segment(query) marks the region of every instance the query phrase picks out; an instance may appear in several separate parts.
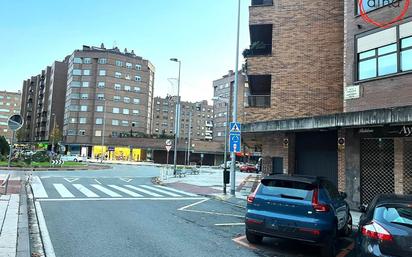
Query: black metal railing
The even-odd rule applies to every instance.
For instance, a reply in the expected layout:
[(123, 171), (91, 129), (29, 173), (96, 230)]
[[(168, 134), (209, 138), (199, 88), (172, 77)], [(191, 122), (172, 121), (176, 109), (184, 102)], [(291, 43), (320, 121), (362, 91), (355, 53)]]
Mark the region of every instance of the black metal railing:
[(250, 45), (250, 48), (244, 50), (243, 55), (246, 58), (250, 56), (270, 55), (272, 54), (272, 44), (265, 44), (261, 42), (255, 42)]
[(266, 6), (273, 5), (273, 0), (252, 0), (252, 6)]
[(271, 103), (270, 99), (270, 95), (250, 95), (252, 96), (248, 96), (248, 103), (249, 107), (265, 108), (269, 108)]

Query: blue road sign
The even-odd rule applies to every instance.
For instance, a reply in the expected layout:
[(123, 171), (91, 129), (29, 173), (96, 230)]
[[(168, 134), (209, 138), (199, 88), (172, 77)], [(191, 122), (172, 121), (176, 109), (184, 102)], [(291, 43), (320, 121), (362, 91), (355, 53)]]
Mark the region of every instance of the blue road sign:
[(237, 122), (231, 122), (230, 125), (230, 134), (240, 134), (241, 132), (241, 124)]
[(230, 138), (229, 143), (230, 147), (230, 152), (232, 152), (236, 153), (241, 152), (241, 135), (239, 134), (230, 134)]

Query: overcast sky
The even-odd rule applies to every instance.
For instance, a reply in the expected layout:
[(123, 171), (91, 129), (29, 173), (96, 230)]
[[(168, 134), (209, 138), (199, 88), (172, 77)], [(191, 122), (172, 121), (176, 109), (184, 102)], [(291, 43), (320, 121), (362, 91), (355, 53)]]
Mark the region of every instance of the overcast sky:
[[(212, 81), (219, 78), (235, 67), (235, 54), (237, 11), (237, 0), (115, 0), (41, 0), (1, 0), (0, 5), (0, 78), (0, 90), (17, 91), (21, 88), (23, 80), (37, 74), (55, 60), (61, 60), (76, 49), (81, 49), (82, 45), (92, 45), (99, 46), (102, 42), (107, 47), (117, 46), (122, 50), (126, 48), (151, 61), (156, 68), (155, 95), (162, 96), (176, 93), (176, 85), (172, 86), (168, 79), (177, 77), (178, 65), (168, 60), (173, 56), (182, 60), (181, 93), (183, 100), (209, 100), (212, 96)], [(249, 45), (248, 12), (249, 0), (242, 0), (241, 20), (240, 52)], [(244, 62), (240, 54), (240, 65)]]

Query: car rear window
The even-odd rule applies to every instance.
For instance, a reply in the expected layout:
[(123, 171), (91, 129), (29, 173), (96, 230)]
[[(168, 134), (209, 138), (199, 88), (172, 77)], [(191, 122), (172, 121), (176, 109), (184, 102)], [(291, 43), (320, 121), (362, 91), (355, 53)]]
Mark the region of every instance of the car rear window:
[(402, 225), (410, 227), (412, 227), (412, 205), (402, 204), (386, 204), (388, 205), (383, 205), (379, 206), (375, 209), (375, 213), (374, 218), (379, 221), (380, 220), (395, 224)]
[(262, 180), (262, 184), (260, 192), (261, 194), (281, 197), (284, 198), (288, 198), (300, 200), (311, 200), (313, 191), (315, 187), (314, 185), (302, 182), (295, 181), (281, 180)]

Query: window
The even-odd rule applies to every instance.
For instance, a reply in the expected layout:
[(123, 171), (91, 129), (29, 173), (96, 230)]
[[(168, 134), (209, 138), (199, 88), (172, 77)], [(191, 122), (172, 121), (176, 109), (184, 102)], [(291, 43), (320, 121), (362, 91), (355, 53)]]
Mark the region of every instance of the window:
[(73, 75), (80, 76), (81, 74), (81, 70), (79, 69), (73, 69), (72, 74)]
[(126, 74), (125, 77), (126, 80), (131, 80), (130, 74)]
[(91, 62), (91, 58), (84, 58), (83, 61), (84, 64), (90, 64)]
[(135, 76), (135, 81), (141, 81), (141, 76), (137, 76), (139, 75)]
[(107, 63), (107, 59), (105, 58), (99, 58), (98, 63), (101, 64), (106, 64)]
[(96, 125), (102, 125), (103, 123), (103, 119), (101, 118), (96, 118)]
[(115, 84), (114, 87), (115, 90), (121, 90), (121, 85), (119, 84)]
[(82, 59), (77, 57), (76, 56), (73, 60), (73, 63), (78, 64), (82, 64)]
[(142, 66), (140, 64), (136, 64), (135, 68), (136, 66), (136, 70), (141, 70)]
[(105, 107), (101, 106), (96, 106), (96, 112), (103, 112), (103, 108)]
[(125, 85), (124, 88), (124, 90), (130, 92), (131, 91), (131, 87), (127, 85)]
[(119, 124), (119, 120), (112, 120), (112, 125), (114, 126), (118, 126)]
[(119, 132), (113, 131), (112, 133), (112, 137), (119, 137)]
[(129, 109), (123, 109), (123, 114), (128, 115), (129, 115)]
[(99, 70), (99, 76), (106, 76), (106, 70)]
[(86, 120), (87, 122), (86, 118), (79, 118), (79, 123), (82, 124), (86, 124)]
[(359, 54), (359, 63), (358, 67), (359, 71), (359, 80), (365, 79), (396, 73), (398, 69), (397, 64), (397, 45), (395, 44), (385, 46), (364, 52)]
[(85, 112), (88, 110), (88, 106), (87, 105), (83, 105), (81, 106), (80, 107), (80, 111)]
[(76, 135), (76, 130), (68, 130), (67, 133), (67, 135), (72, 136)]
[[(399, 0), (364, 0), (362, 3), (364, 13), (365, 11), (366, 13), (371, 11), (385, 6), (390, 5), (394, 2)], [(361, 14), (361, 11), (359, 7), (359, 0), (356, 0), (355, 3), (358, 11), (357, 14)]]
[(410, 37), (402, 39), (401, 44), (401, 71), (407, 71), (412, 70), (412, 37)]
[(123, 62), (122, 61), (116, 60), (115, 63), (116, 66), (122, 67), (123, 66)]
[(70, 118), (69, 121), (69, 123), (73, 124), (77, 123), (77, 119), (75, 118)]
[(133, 115), (138, 115), (139, 114), (139, 110), (133, 110)]
[[(140, 92), (141, 90), (141, 88), (139, 87), (134, 87), (134, 91), (136, 92)], [(157, 103), (160, 104), (160, 102)]]
[(83, 75), (87, 76), (91, 75), (91, 71), (87, 69), (85, 70), (83, 70)]
[(68, 111), (79, 111), (79, 106), (77, 105), (69, 105), (68, 109), (70, 110)]
[(124, 97), (124, 102), (126, 103), (130, 103), (130, 98), (128, 97)]
[(126, 68), (131, 69), (133, 65), (131, 64), (133, 63), (130, 63), (126, 62)]
[(120, 109), (116, 107), (114, 108), (113, 109), (113, 113), (117, 114), (120, 113)]
[(98, 82), (97, 87), (100, 88), (104, 88), (105, 86), (105, 82)]
[(82, 82), (82, 87), (89, 87), (89, 82)]
[(81, 86), (81, 82), (77, 81), (73, 81), (70, 83), (70, 87), (75, 88), (77, 88)]
[(88, 99), (88, 94), (87, 93), (83, 93), (82, 95), (81, 93), (81, 99)]
[(114, 101), (120, 101), (121, 99), (121, 97), (119, 96), (114, 96)]
[(76, 93), (72, 93), (71, 95), (70, 93), (70, 98), (73, 99), (80, 99), (80, 94)]
[(96, 138), (97, 137), (101, 137), (102, 135), (102, 131), (100, 130), (96, 130), (95, 133)]
[(115, 72), (115, 77), (117, 78), (121, 78), (122, 75), (121, 72)]
[(125, 120), (122, 121), (122, 126), (128, 126), (129, 124), (129, 122)]
[(104, 94), (103, 93), (99, 93), (98, 95), (97, 93), (97, 99), (100, 100), (104, 100), (105, 98)]
[(135, 104), (139, 104), (140, 103), (140, 99), (135, 98), (134, 100), (133, 98), (133, 103)]
[(220, 136), (218, 137), (222, 136), (222, 132), (218, 132), (217, 135), (218, 136)]

